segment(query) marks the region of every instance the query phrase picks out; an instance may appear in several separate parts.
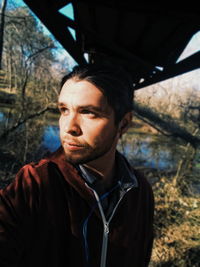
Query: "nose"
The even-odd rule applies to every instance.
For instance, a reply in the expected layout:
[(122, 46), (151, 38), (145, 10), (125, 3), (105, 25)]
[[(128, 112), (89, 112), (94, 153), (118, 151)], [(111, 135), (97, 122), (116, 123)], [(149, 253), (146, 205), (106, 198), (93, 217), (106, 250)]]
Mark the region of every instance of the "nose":
[(78, 119), (78, 118), (75, 117), (77, 116), (68, 116), (66, 119), (65, 123), (64, 128), (65, 133), (75, 136), (80, 136), (82, 132), (81, 129)]

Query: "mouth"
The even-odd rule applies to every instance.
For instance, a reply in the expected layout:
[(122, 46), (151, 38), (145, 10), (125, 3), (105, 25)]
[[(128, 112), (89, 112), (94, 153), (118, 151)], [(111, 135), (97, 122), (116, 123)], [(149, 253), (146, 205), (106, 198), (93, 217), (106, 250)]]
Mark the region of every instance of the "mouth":
[(64, 147), (68, 149), (69, 150), (79, 150), (84, 148), (84, 146), (76, 143), (70, 142), (63, 142)]

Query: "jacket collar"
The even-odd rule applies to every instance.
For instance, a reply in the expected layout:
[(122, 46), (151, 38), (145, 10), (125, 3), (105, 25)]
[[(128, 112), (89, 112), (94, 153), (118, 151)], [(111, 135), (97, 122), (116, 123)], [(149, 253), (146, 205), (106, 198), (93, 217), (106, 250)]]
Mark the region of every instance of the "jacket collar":
[[(131, 187), (138, 187), (138, 182), (133, 170), (130, 165), (128, 161), (126, 159), (120, 152), (116, 151), (116, 157), (117, 165), (116, 163), (117, 168), (116, 172), (115, 172), (117, 176), (115, 179), (115, 181), (120, 182), (122, 188), (123, 187), (125, 189)], [(94, 185), (97, 180), (97, 178), (93, 175), (82, 165), (78, 165), (77, 168), (80, 172), (85, 181), (90, 185)]]
[[(85, 176), (82, 172), (80, 168), (77, 168), (77, 166), (74, 166), (68, 162), (67, 161), (65, 157), (64, 151), (62, 147), (61, 146), (58, 150), (53, 153), (48, 157), (50, 161), (55, 163), (59, 168), (65, 180), (77, 191), (78, 191), (82, 198), (83, 197), (90, 205), (95, 202), (95, 199), (93, 194), (89, 188), (85, 186)], [(117, 179), (120, 184), (121, 189), (126, 191), (128, 188), (133, 187), (138, 187), (138, 182), (133, 170), (129, 163), (123, 155), (117, 151), (116, 152), (116, 157), (118, 169), (116, 172), (118, 175)], [(93, 177), (91, 181), (96, 178)], [(90, 178), (91, 180), (91, 176), (89, 174)]]

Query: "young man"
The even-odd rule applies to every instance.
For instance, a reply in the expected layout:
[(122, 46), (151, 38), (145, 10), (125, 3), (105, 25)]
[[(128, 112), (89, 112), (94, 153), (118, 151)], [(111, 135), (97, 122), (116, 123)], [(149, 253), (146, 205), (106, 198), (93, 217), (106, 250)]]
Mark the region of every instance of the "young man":
[(131, 167), (128, 162), (116, 149), (118, 140), (127, 130), (131, 122), (133, 94), (132, 82), (128, 75), (119, 67), (92, 65), (78, 66), (69, 74), (63, 78), (58, 102), (58, 106), (61, 114), (59, 122), (62, 147), (53, 154), (37, 163), (28, 164), (21, 169), (13, 183), (0, 192), (0, 267), (10, 266), (75, 267), (133, 267), (148, 266), (152, 249), (153, 235), (153, 196), (151, 188), (147, 181), (135, 171)]

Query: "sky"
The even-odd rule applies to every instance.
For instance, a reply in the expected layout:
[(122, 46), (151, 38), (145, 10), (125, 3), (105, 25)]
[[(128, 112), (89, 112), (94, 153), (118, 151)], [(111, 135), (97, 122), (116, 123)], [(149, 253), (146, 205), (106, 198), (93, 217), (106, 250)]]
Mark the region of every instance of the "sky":
[[(183, 59), (186, 58), (196, 52), (200, 51), (200, 31), (198, 31), (191, 39), (187, 46), (180, 57), (177, 62), (178, 62)], [(64, 50), (60, 44), (58, 44), (59, 48), (57, 51), (57, 55), (58, 59), (62, 60), (66, 58), (68, 59), (68, 62), (69, 66), (74, 67), (72, 66), (77, 64), (76, 63), (66, 50)], [(68, 4), (68, 5), (61, 9), (59, 12), (67, 16), (71, 19), (74, 20), (74, 17), (72, 4)], [(26, 4), (21, 0), (14, 0), (14, 3), (17, 5), (22, 6), (26, 6)], [(50, 32), (48, 30), (43, 24), (43, 30), (45, 34), (52, 36)], [(73, 38), (75, 39), (75, 32), (72, 28), (68, 27), (69, 30)]]

